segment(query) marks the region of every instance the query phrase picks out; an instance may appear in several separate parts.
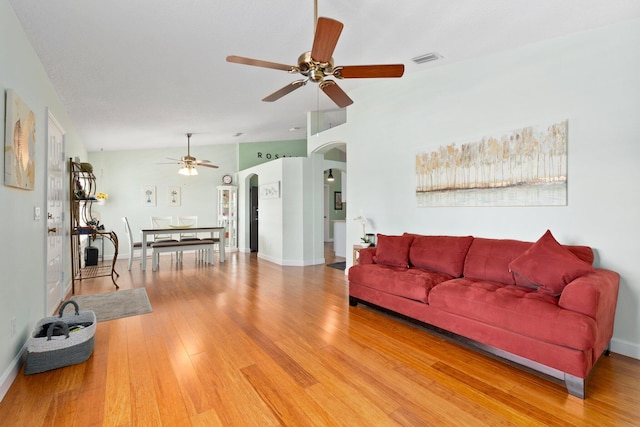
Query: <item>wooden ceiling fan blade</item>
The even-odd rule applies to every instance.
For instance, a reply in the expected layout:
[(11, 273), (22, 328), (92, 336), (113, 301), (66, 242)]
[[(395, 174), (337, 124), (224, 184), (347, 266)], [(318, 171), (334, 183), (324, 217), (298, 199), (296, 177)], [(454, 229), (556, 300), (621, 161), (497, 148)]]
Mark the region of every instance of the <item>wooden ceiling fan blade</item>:
[(335, 77), (340, 78), (393, 78), (402, 77), (404, 72), (404, 64), (389, 64), (387, 65), (370, 65), (344, 66), (336, 67), (334, 74)]
[(218, 168), (218, 166), (210, 164), (206, 164), (198, 163), (197, 165), (198, 167), (202, 166), (203, 167), (214, 168)]
[(325, 80), (320, 83), (320, 89), (336, 103), (340, 108), (344, 108), (352, 104), (353, 100), (333, 81), (329, 80)]
[(311, 53), (311, 57), (316, 61), (322, 63), (326, 63), (330, 62), (334, 51), (343, 28), (343, 24), (336, 20), (330, 18), (320, 17), (317, 21), (316, 29)]
[(296, 67), (289, 65), (283, 64), (267, 61), (260, 60), (239, 56), (231, 55), (226, 58), (227, 62), (260, 67), (268, 68), (290, 72), (296, 72)]
[(302, 86), (306, 85), (306, 80), (297, 80), (280, 89), (273, 93), (262, 99), (262, 101), (269, 102), (273, 102), (288, 94)]

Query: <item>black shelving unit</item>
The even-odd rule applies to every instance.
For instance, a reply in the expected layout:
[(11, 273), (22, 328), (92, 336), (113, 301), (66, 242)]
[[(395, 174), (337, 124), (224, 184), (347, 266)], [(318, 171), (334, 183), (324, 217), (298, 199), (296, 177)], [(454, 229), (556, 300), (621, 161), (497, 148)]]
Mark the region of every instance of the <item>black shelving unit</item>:
[[(88, 164), (78, 163), (69, 158), (70, 210), (70, 226), (72, 273), (72, 293), (75, 293), (75, 281), (110, 276), (115, 287), (119, 288), (116, 281), (119, 276), (115, 269), (118, 252), (118, 238), (115, 232), (108, 230), (101, 230), (91, 224), (93, 217), (91, 213), (94, 204), (99, 201), (95, 198), (96, 188), (96, 178)], [(84, 236), (91, 242), (101, 238), (109, 240), (114, 245), (114, 254), (113, 259), (107, 262), (101, 261), (98, 265), (86, 266), (81, 251)]]

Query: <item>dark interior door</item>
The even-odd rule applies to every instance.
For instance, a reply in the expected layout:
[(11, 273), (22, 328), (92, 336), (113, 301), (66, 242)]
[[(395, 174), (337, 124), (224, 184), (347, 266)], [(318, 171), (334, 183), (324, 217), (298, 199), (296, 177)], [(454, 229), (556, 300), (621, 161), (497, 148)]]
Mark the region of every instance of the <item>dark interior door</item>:
[(258, 187), (253, 185), (250, 189), (250, 210), (251, 214), (250, 221), (250, 248), (251, 252), (258, 252)]

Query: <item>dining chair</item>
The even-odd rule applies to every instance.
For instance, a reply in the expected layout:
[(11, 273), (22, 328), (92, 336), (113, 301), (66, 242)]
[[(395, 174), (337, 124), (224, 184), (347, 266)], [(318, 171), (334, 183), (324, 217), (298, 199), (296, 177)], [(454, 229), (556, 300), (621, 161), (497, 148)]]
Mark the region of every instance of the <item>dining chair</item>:
[[(198, 216), (178, 216), (177, 218), (179, 227), (180, 226), (197, 227)], [(180, 231), (180, 241), (199, 241), (200, 239), (195, 232), (190, 232)], [(204, 250), (197, 250), (196, 253), (196, 261), (197, 263), (200, 259), (204, 259)], [(182, 252), (180, 252), (180, 262), (182, 262)]]
[[(178, 216), (177, 218), (179, 226), (192, 227), (197, 227), (198, 217), (196, 216)], [(197, 237), (197, 233), (193, 232), (189, 232), (181, 231), (180, 234), (180, 240), (188, 241), (189, 240), (201, 240)]]
[[(155, 229), (165, 229), (169, 228), (172, 224), (172, 216), (151, 216), (152, 228)], [(158, 242), (177, 242), (177, 240), (173, 238), (173, 233), (153, 233), (153, 243)], [(176, 251), (176, 262), (180, 261), (179, 260), (178, 255), (178, 251)], [(171, 262), (173, 262), (173, 253), (171, 253)]]
[[(172, 216), (151, 216), (152, 228), (155, 229), (165, 229), (169, 228), (172, 224)], [(170, 240), (177, 241), (173, 237), (172, 233), (163, 233), (153, 233), (153, 241), (172, 241)]]
[[(128, 270), (130, 271), (132, 267), (132, 263), (134, 255), (134, 250), (140, 250), (141, 252), (142, 246), (142, 242), (134, 242), (133, 237), (131, 230), (127, 217), (122, 217), (122, 220), (125, 226), (125, 233), (128, 241), (129, 247), (129, 253)], [(148, 241), (147, 246), (151, 245)]]

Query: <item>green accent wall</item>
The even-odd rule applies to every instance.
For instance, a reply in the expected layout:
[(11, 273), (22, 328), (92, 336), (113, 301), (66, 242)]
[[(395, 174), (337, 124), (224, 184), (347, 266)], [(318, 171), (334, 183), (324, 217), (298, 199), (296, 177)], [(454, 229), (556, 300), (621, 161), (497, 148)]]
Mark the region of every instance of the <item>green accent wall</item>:
[(307, 142), (305, 138), (301, 140), (261, 142), (244, 143), (238, 144), (238, 170), (242, 170), (273, 160), (284, 157), (307, 157)]

